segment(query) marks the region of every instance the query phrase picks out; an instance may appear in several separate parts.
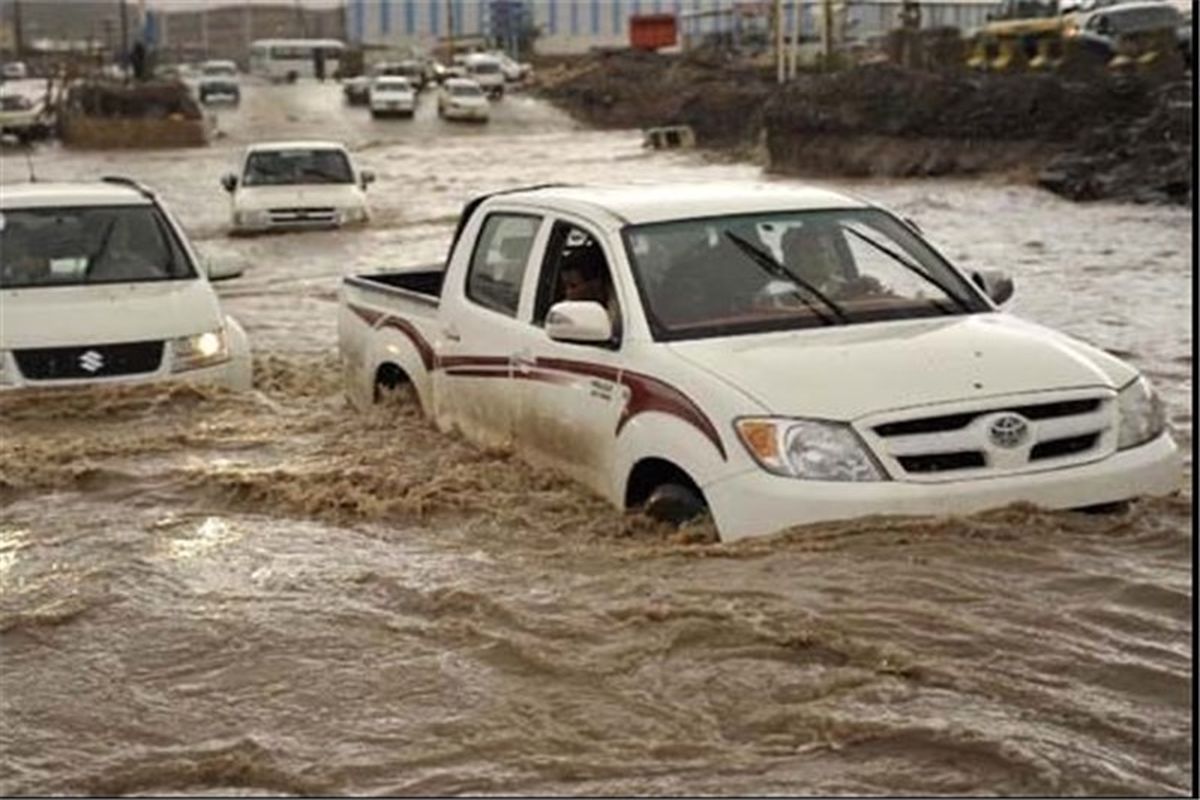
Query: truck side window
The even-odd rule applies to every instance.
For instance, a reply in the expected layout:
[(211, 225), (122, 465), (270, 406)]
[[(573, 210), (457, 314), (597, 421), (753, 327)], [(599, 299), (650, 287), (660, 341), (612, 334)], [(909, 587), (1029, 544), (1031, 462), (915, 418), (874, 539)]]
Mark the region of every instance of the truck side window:
[(516, 316), (523, 279), (536, 234), (542, 218), (529, 215), (501, 213), (488, 215), (477, 239), (466, 279), (466, 294), (469, 299), (485, 307), (509, 316)]
[(534, 309), (533, 324), (543, 327), (549, 308), (555, 303), (565, 300), (592, 300), (605, 306), (613, 324), (614, 338), (620, 340), (621, 316), (607, 259), (599, 242), (584, 229), (560, 221), (555, 223), (548, 241)]

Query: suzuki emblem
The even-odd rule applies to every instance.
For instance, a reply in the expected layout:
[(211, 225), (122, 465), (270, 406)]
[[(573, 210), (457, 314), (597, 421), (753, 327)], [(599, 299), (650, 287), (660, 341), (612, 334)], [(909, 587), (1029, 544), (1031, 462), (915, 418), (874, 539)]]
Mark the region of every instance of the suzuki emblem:
[(79, 365), (84, 370), (94, 374), (104, 366), (104, 358), (100, 353), (94, 350), (88, 350), (79, 357)]

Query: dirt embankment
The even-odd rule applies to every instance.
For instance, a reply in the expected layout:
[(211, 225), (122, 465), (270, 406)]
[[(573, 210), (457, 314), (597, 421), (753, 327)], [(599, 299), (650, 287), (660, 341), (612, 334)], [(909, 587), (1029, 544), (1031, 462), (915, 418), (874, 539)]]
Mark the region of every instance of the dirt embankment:
[(538, 91), (584, 121), (601, 127), (618, 128), (686, 124), (694, 129), (698, 146), (760, 157), (773, 172), (813, 175), (874, 176), (925, 176), (1001, 172), (1022, 175), (1077, 201), (1106, 198), (1146, 202), (1192, 203), (1191, 87), (1098, 73), (1081, 76), (919, 71), (881, 63), (824, 74), (805, 74), (780, 88), (769, 72), (730, 66), (713, 59), (610, 52), (573, 65), (543, 71)]

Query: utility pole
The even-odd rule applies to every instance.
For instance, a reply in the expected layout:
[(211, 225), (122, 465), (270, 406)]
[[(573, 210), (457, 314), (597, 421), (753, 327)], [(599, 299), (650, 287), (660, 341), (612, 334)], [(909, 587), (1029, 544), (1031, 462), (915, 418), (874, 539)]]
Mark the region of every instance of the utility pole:
[(128, 56), (129, 52), (128, 35), (128, 17), (126, 0), (120, 0), (121, 47), (120, 62), (122, 69), (125, 82), (128, 83), (130, 77)]
[(455, 33), (453, 0), (446, 0), (447, 18), (448, 43), (449, 57), (450, 62), (453, 63), (453, 59), (455, 52)]
[(822, 0), (822, 53), (824, 65), (828, 70), (830, 63), (832, 47), (833, 29), (833, 5), (832, 0)]
[(775, 56), (777, 71), (777, 83), (784, 84), (785, 78), (783, 8), (783, 0), (774, 0), (773, 16), (775, 40)]
[(23, 38), (22, 11), (21, 0), (15, 0), (14, 5), (14, 40), (16, 60), (22, 60), (24, 45)]
[(207, 61), (210, 57), (209, 26), (208, 21), (208, 7), (204, 6), (200, 11), (201, 17), (201, 38), (204, 57)]

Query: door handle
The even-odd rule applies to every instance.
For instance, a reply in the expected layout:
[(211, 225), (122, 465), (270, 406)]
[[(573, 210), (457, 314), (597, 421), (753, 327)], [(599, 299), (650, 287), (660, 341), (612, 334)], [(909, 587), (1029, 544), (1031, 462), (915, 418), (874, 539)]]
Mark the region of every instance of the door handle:
[(461, 341), (461, 336), (456, 327), (452, 326), (445, 326), (442, 331), (444, 337), (450, 341), (457, 342)]
[(512, 355), (511, 359), (515, 368), (522, 373), (527, 373), (536, 365), (536, 360), (529, 351), (524, 350)]

